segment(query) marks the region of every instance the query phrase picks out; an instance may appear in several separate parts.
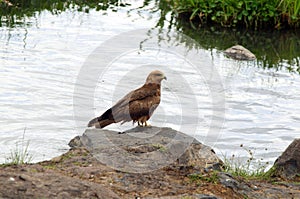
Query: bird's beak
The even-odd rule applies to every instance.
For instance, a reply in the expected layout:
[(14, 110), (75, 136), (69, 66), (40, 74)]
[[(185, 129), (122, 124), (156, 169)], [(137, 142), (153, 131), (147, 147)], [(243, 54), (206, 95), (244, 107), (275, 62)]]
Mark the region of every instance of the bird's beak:
[(165, 75), (163, 79), (167, 80), (167, 77)]

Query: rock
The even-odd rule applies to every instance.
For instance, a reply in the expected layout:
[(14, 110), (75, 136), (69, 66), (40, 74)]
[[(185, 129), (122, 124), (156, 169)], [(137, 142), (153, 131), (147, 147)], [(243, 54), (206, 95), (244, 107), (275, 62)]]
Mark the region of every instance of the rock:
[(209, 199), (228, 198), (232, 199), (249, 198), (253, 199), (268, 198), (300, 198), (300, 187), (298, 182), (291, 182), (271, 183), (264, 181), (244, 179), (240, 177), (236, 177), (218, 170), (222, 169), (222, 163), (217, 157), (211, 148), (204, 145), (187, 135), (169, 128), (147, 127), (139, 127), (129, 130), (122, 134), (114, 131), (95, 129), (88, 129), (83, 135), (76, 138), (71, 144), (72, 148), (66, 153), (57, 158), (35, 164), (13, 165), (0, 165), (0, 198), (131, 198), (139, 198), (144, 199), (148, 198), (175, 199), (187, 198), (200, 199)]
[(137, 127), (120, 134), (119, 132), (100, 129), (87, 129), (84, 134), (80, 138), (80, 142), (76, 142), (77, 144), (72, 144), (73, 147), (78, 147), (83, 146), (89, 150), (101, 163), (108, 165), (117, 170), (129, 172), (140, 173), (146, 172), (164, 167), (176, 162), (177, 165), (188, 166), (196, 166), (200, 169), (203, 169), (209, 166), (217, 164), (222, 164), (222, 162), (211, 148), (202, 144), (190, 136), (172, 129), (170, 128), (148, 127)]
[(76, 137), (69, 141), (68, 145), (72, 148), (78, 147), (76, 148), (81, 147), (82, 147), (82, 144), (80, 140), (80, 136), (76, 136)]
[(220, 183), (224, 185), (225, 186), (237, 191), (242, 190), (246, 191), (250, 191), (251, 190), (249, 186), (242, 182), (240, 182), (237, 180), (233, 178), (233, 176), (228, 173), (227, 173), (222, 172), (218, 173), (218, 175)]
[(241, 60), (252, 60), (256, 59), (256, 56), (250, 51), (244, 47), (240, 45), (236, 45), (234, 46), (233, 46), (225, 50), (224, 53), (230, 57), (234, 59)]
[[(45, 173), (33, 172), (30, 170), (22, 171), (22, 174), (16, 174), (21, 171), (17, 168), (15, 172), (10, 172), (0, 173), (0, 198), (99, 198), (104, 199), (111, 198), (118, 199), (119, 197), (109, 189), (101, 185), (94, 183), (83, 181), (79, 181), (78, 179), (69, 177), (55, 173), (49, 171)], [(8, 180), (13, 179), (15, 180)]]
[(290, 179), (288, 180), (299, 178), (300, 172), (300, 139), (295, 139), (282, 154), (276, 161), (275, 161), (273, 169), (274, 167), (273, 175), (285, 179)]
[(219, 199), (216, 197), (211, 195), (203, 194), (197, 194), (194, 196), (198, 199)]

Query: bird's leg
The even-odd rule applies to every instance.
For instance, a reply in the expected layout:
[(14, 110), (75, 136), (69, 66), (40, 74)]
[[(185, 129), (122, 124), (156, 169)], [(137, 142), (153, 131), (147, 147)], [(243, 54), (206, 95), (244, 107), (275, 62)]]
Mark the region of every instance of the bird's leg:
[(145, 123), (145, 127), (151, 127), (151, 126), (148, 122), (148, 125), (146, 120)]
[(151, 124), (148, 123), (147, 125), (147, 120), (145, 123), (145, 126), (151, 127)]

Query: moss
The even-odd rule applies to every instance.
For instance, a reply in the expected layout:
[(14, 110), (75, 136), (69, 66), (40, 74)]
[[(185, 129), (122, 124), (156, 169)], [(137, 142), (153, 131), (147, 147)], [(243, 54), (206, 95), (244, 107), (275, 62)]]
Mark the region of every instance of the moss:
[(47, 165), (43, 165), (43, 168), (48, 169), (53, 169), (51, 170), (56, 169), (57, 169), (57, 165), (55, 164), (51, 164)]
[(158, 150), (162, 152), (165, 152), (167, 150), (166, 147), (158, 143), (159, 144), (152, 144), (152, 146), (156, 148)]

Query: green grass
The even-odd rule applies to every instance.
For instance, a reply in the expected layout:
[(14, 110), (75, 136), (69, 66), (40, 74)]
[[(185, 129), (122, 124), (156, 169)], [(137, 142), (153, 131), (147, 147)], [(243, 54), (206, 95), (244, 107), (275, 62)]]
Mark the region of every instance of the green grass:
[(219, 182), (218, 171), (212, 171), (214, 172), (204, 174), (198, 173), (200, 174), (191, 174), (188, 176), (192, 183), (193, 182), (194, 182), (200, 185), (201, 185), (201, 182), (206, 182), (216, 184)]
[(16, 146), (15, 149), (11, 150), (10, 154), (7, 158), (6, 156), (6, 160), (5, 164), (10, 165), (17, 165), (21, 164), (30, 163), (33, 159), (33, 155), (29, 153), (29, 140), (27, 141), (25, 141), (25, 133), (26, 129), (25, 127), (23, 134), (22, 140), (16, 142)]
[(242, 145), (239, 147), (242, 147), (248, 154), (248, 159), (245, 160), (247, 161), (242, 161), (241, 158), (237, 157), (233, 155), (229, 158), (225, 156), (223, 157), (224, 167), (225, 172), (227, 172), (233, 175), (233, 176), (242, 177), (248, 179), (256, 178), (257, 179), (267, 179), (271, 176), (271, 172), (266, 170), (270, 163), (266, 162), (262, 162), (263, 159), (259, 159), (255, 158), (253, 150), (247, 148)]
[(289, 27), (293, 28), (296, 27), (300, 27), (300, 1), (296, 0), (259, 0), (255, 1), (251, 0), (243, 0), (239, 1), (233, 0), (168, 0), (171, 10), (181, 16), (189, 15), (189, 20), (197, 19), (201, 24), (209, 23), (207, 24), (218, 24), (224, 27), (228, 27), (241, 26), (254, 29), (267, 28), (277, 29)]

